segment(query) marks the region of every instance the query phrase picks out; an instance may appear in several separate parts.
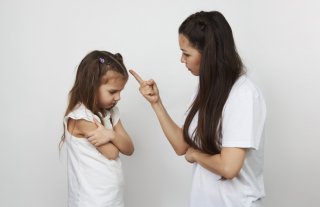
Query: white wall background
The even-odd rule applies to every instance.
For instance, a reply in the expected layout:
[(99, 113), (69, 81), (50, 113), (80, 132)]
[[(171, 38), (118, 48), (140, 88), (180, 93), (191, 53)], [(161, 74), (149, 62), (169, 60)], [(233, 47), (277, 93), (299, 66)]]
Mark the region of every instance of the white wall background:
[[(64, 150), (60, 160), (57, 145), (62, 132), (62, 118), (67, 102), (67, 94), (73, 84), (76, 67), (85, 54), (94, 49), (106, 50), (122, 53), (127, 67), (136, 69), (144, 78), (153, 78), (157, 81), (164, 103), (174, 119), (179, 123), (183, 123), (183, 114), (197, 81), (179, 62), (180, 54), (177, 39), (177, 30), (181, 22), (189, 15), (199, 10), (218, 10), (223, 12), (233, 29), (238, 48), (250, 74), (264, 92), (268, 108), (265, 176), (267, 194), (266, 207), (283, 207), (318, 206), (320, 202), (319, 190), (320, 180), (320, 134), (319, 130), (320, 116), (320, 65), (319, 61), (320, 35), (320, 2), (313, 0), (252, 1), (192, 0), (160, 1), (138, 0), (134, 1), (86, 0), (53, 1), (41, 0), (0, 0), (0, 104), (1, 108), (0, 125), (1, 129), (0, 158), (0, 207), (51, 207), (66, 206), (67, 192), (66, 167)], [(164, 137), (151, 109), (138, 92), (138, 84), (130, 77), (119, 104), (122, 114), (122, 121), (134, 140), (136, 150), (132, 158), (122, 157), (126, 181), (126, 203), (128, 207), (187, 207), (191, 179), (191, 166), (181, 157), (177, 157)]]

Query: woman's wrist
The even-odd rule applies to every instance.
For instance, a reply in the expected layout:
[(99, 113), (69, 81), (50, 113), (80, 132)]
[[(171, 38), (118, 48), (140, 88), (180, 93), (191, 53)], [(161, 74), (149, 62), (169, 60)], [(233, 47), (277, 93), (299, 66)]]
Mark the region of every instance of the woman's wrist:
[(162, 107), (162, 103), (160, 97), (159, 100), (153, 103), (151, 103), (152, 108), (155, 110)]

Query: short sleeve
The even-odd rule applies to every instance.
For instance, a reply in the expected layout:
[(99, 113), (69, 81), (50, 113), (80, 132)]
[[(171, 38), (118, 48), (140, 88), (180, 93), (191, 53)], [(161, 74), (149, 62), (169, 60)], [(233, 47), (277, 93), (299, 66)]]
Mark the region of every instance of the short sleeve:
[(258, 89), (248, 80), (244, 80), (243, 82), (232, 89), (225, 105), (222, 118), (222, 147), (230, 147), (249, 148), (258, 149), (262, 138), (263, 132), (266, 113), (265, 104), (262, 95)]
[(113, 124), (114, 127), (118, 122), (120, 119), (120, 112), (118, 107), (116, 106), (114, 107), (110, 110), (110, 111)]
[(73, 119), (78, 120), (83, 119), (87, 121), (94, 122), (94, 118), (99, 121), (100, 121), (99, 117), (94, 114), (82, 104), (78, 104), (74, 109), (73, 111), (68, 114), (65, 118), (65, 121), (70, 118)]

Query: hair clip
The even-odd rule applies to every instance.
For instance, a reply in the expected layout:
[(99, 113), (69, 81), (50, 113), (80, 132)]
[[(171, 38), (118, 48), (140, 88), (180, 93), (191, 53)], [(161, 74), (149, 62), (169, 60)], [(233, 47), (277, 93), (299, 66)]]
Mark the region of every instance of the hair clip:
[(106, 62), (105, 61), (104, 58), (99, 58), (99, 62), (102, 64)]

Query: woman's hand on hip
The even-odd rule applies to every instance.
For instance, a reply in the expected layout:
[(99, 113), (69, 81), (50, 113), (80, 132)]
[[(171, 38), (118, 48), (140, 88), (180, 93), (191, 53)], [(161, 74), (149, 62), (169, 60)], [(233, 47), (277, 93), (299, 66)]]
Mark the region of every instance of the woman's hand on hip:
[(196, 162), (195, 157), (194, 159), (194, 154), (195, 154), (197, 150), (191, 147), (189, 147), (185, 155), (185, 159), (189, 162), (192, 163)]
[(146, 81), (145, 81), (133, 70), (129, 70), (130, 72), (138, 82), (140, 85), (140, 89), (139, 87), (140, 92), (151, 104), (155, 104), (159, 102), (160, 100), (159, 91), (158, 89), (155, 81), (151, 79)]

